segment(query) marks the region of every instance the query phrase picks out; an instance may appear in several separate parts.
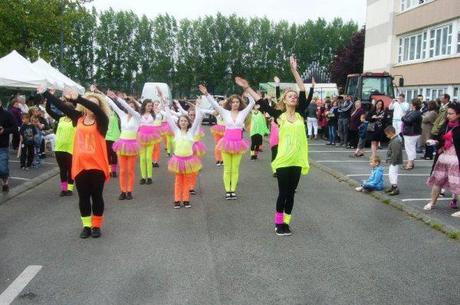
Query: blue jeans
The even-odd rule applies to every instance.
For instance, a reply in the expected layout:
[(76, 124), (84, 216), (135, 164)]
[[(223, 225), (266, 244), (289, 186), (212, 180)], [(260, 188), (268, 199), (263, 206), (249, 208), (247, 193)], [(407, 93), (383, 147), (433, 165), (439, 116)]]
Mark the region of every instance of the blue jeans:
[(334, 143), (335, 145), (336, 137), (336, 126), (332, 125), (328, 125), (328, 131), (329, 143), (332, 144)]
[(0, 178), (5, 179), (9, 177), (9, 149), (7, 148), (0, 148)]

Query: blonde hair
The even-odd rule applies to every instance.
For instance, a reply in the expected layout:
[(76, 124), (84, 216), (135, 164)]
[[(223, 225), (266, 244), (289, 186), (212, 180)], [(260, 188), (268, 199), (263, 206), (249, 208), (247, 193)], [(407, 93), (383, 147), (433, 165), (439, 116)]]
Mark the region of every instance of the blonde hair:
[[(109, 118), (111, 114), (111, 111), (104, 96), (100, 94), (89, 92), (88, 92), (82, 97), (86, 99), (92, 98), (97, 99), (99, 103), (99, 106), (101, 109), (106, 115)], [(85, 113), (89, 110), (80, 104), (76, 104), (78, 105), (74, 109), (80, 112)]]
[(285, 100), (288, 93), (293, 92), (297, 94), (298, 95), (297, 91), (293, 89), (288, 89), (283, 92), (283, 93), (280, 97), (279, 101), (276, 106), (278, 110), (285, 111), (286, 109), (286, 105)]
[(373, 161), (378, 164), (381, 164), (381, 158), (377, 155), (370, 157), (370, 161)]

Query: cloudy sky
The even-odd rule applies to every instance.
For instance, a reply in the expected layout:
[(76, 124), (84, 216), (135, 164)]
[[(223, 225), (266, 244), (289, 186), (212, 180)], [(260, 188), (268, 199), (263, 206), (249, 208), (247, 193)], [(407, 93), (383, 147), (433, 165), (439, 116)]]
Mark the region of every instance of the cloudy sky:
[(145, 14), (149, 17), (153, 17), (159, 14), (167, 13), (174, 16), (179, 19), (184, 18), (194, 19), (206, 15), (213, 15), (219, 12), (225, 15), (235, 14), (246, 17), (261, 17), (265, 16), (273, 21), (286, 20), (291, 22), (302, 23), (309, 19), (316, 19), (320, 17), (330, 20), (338, 16), (347, 21), (352, 20), (356, 21), (361, 26), (365, 24), (366, 4), (366, 0), (265, 0), (156, 0), (94, 0), (89, 6), (94, 6), (99, 10), (103, 10), (111, 7), (115, 10), (131, 10), (139, 15)]

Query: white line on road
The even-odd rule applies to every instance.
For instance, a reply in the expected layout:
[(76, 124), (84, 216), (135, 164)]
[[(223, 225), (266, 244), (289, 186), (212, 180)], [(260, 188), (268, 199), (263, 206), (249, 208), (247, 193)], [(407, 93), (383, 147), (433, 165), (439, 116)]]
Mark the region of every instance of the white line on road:
[(315, 162), (320, 163), (369, 163), (369, 160), (315, 160)]
[(0, 296), (0, 305), (7, 305), (11, 304), (14, 300), (28, 284), (37, 274), (41, 270), (42, 266), (36, 265), (30, 265), (18, 276)]
[(29, 178), (15, 177), (11, 176), (10, 175), (9, 179), (20, 180), (28, 181), (32, 179)]
[[(430, 198), (409, 198), (407, 199), (402, 199), (403, 202), (416, 201), (429, 201), (432, 199)], [(452, 199), (450, 198), (438, 198), (438, 201), (449, 201)]]
[[(425, 174), (398, 174), (398, 176), (407, 176), (424, 177), (429, 177), (429, 175)], [(368, 174), (353, 174), (345, 175), (348, 177), (354, 177), (369, 176), (369, 172)], [(386, 176), (388, 176), (388, 174), (383, 174)]]

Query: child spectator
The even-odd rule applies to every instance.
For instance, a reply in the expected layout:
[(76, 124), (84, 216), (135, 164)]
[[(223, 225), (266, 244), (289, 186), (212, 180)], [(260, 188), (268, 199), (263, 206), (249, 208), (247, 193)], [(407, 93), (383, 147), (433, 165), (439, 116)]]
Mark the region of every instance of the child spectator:
[(41, 148), (43, 140), (43, 133), (42, 131), (44, 127), (44, 125), (40, 123), (39, 118), (35, 116), (31, 116), (31, 122), (34, 126), (36, 130), (36, 134), (34, 136), (34, 160), (32, 164), (33, 167), (39, 167), (41, 163), (40, 158)]
[[(34, 159), (34, 138), (37, 133), (35, 126), (30, 122), (30, 114), (22, 114), (22, 125), (19, 130), (21, 147), (20, 163), (21, 169), (25, 170), (29, 170), (30, 166), (31, 166)], [(26, 161), (27, 158), (27, 163)]]
[(372, 168), (371, 173), (368, 179), (363, 181), (361, 186), (356, 188), (355, 190), (359, 192), (365, 192), (378, 191), (383, 190), (384, 182), (384, 169), (382, 165), (381, 167), (381, 160), (379, 156), (374, 156), (370, 158), (370, 165)]
[(350, 156), (352, 157), (360, 157), (364, 156), (364, 154), (363, 150), (365, 146), (366, 138), (367, 135), (368, 121), (366, 121), (366, 114), (362, 113), (364, 114), (361, 114), (360, 119), (361, 123), (358, 128), (358, 133), (359, 139), (358, 144), (356, 150), (353, 155)]
[(385, 128), (384, 131), (385, 135), (390, 139), (388, 146), (386, 162), (390, 164), (389, 167), (389, 181), (391, 185), (385, 192), (393, 196), (399, 194), (398, 182), (399, 166), (403, 164), (402, 149), (402, 145), (401, 138), (397, 135), (394, 127), (390, 125)]

